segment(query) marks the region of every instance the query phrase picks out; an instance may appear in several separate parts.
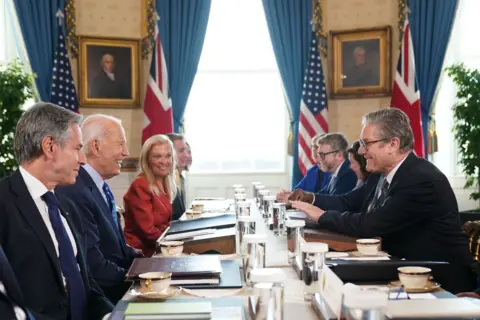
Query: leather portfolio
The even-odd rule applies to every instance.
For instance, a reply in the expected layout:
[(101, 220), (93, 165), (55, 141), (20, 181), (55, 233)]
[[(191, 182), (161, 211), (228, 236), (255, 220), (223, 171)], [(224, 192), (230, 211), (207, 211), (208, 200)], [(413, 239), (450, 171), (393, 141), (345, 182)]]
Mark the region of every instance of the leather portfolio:
[(205, 229), (218, 229), (234, 227), (236, 224), (236, 219), (235, 215), (226, 214), (220, 216), (204, 218), (195, 219), (191, 220), (184, 220), (180, 221), (178, 220), (171, 223), (171, 225), (166, 234), (167, 235)]

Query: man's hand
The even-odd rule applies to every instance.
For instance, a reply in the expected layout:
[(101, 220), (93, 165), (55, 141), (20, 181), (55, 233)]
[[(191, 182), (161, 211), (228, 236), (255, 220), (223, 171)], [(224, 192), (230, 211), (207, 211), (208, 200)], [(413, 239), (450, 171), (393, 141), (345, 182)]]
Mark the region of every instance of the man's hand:
[(455, 296), (460, 297), (467, 297), (471, 298), (480, 299), (480, 295), (474, 292), (462, 292), (464, 293), (459, 293)]
[(276, 196), (277, 200), (278, 201), (282, 203), (287, 203), (288, 201), (288, 199), (292, 192), (285, 190), (282, 189)]
[(313, 202), (313, 195), (314, 194), (305, 192), (300, 189), (295, 189), (290, 195), (288, 198), (289, 201), (299, 201), (306, 202), (310, 204)]
[(300, 210), (304, 212), (309, 215), (311, 219), (317, 222), (320, 217), (325, 213), (325, 211), (311, 204), (305, 202), (297, 201), (289, 201), (292, 205), (292, 207)]

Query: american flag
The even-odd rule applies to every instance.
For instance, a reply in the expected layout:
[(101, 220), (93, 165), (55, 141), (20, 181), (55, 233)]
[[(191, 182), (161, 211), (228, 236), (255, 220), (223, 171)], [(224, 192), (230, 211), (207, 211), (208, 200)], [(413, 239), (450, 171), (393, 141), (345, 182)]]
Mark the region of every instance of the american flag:
[(300, 119), (298, 140), (299, 146), (298, 164), (303, 176), (314, 163), (311, 157), (310, 146), (312, 138), (319, 133), (328, 133), (328, 120), (327, 116), (328, 108), (328, 103), (321, 59), (318, 48), (318, 43), (315, 35), (312, 31), (312, 42), (310, 47), (308, 64), (305, 75), (300, 112)]
[(425, 152), (422, 127), (420, 101), (420, 93), (418, 89), (415, 70), (415, 63), (413, 46), (408, 19), (408, 16), (405, 20), (404, 31), (401, 48), (392, 94), (391, 106), (402, 110), (408, 115), (414, 136), (415, 144), (414, 150), (418, 157), (425, 157)]
[(76, 90), (72, 76), (70, 62), (69, 60), (62, 28), (59, 26), (58, 35), (59, 33), (57, 48), (54, 59), (51, 95), (50, 102), (75, 112), (79, 113), (79, 105)]
[(144, 103), (144, 123), (142, 135), (142, 144), (149, 138), (156, 134), (165, 134), (173, 132), (173, 115), (171, 105), (168, 98), (168, 77), (166, 63), (157, 26), (155, 35), (156, 41), (155, 46), (152, 52), (152, 59), (150, 71), (150, 75)]

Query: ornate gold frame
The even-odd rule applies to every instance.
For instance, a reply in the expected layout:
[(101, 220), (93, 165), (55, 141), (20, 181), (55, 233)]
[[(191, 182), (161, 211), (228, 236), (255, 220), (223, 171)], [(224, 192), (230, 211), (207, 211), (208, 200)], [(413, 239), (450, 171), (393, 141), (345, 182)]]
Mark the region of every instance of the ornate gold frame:
[[(96, 38), (92, 37), (79, 37), (79, 50), (78, 67), (79, 73), (78, 77), (79, 89), (80, 107), (97, 107), (128, 108), (140, 108), (140, 95), (139, 91), (140, 85), (141, 68), (140, 51), (140, 41), (133, 39)], [(92, 45), (100, 46), (123, 47), (131, 48), (131, 62), (132, 76), (131, 83), (132, 99), (114, 99), (92, 98), (88, 98), (88, 86), (87, 63), (88, 59), (87, 54), (87, 47)]]
[[(391, 92), (391, 74), (392, 70), (391, 45), (391, 26), (341, 31), (330, 31), (329, 59), (330, 99), (341, 98), (364, 98), (376, 96), (388, 96)], [(380, 52), (379, 56), (380, 60), (380, 82), (378, 86), (371, 86), (343, 87), (342, 78), (343, 73), (342, 66), (343, 57), (342, 44), (345, 41), (369, 40), (370, 39), (379, 39), (380, 43), (379, 46)]]

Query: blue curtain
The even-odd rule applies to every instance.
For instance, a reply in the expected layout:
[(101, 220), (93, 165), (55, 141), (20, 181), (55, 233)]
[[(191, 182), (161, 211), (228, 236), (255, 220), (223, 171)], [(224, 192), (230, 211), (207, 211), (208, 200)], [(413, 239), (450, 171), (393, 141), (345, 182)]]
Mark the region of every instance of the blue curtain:
[(292, 186), (297, 184), (303, 177), (298, 165), (298, 139), (299, 117), (304, 74), (308, 63), (308, 52), (312, 34), (312, 26), (310, 23), (312, 19), (312, 0), (263, 0), (263, 5), (269, 30), (269, 32), (284, 88), (288, 99), (294, 136), (294, 148), (293, 165)]
[(37, 75), (36, 84), (41, 100), (46, 101), (50, 101), (52, 74), (53, 62), (55, 50), (58, 38), (58, 20), (56, 16), (58, 9), (64, 10), (64, 0), (14, 0), (16, 12), (32, 70)]
[(426, 149), (428, 145), (428, 130), (430, 110), (438, 82), (441, 73), (445, 55), (451, 32), (456, 11), (457, 4), (457, 0), (409, 0), (408, 3), (410, 11), (409, 20), (410, 24), (415, 57), (415, 62), (420, 95), (424, 143)]
[(158, 14), (160, 15), (159, 25), (160, 37), (164, 51), (169, 78), (169, 87), (173, 113), (174, 127), (174, 132), (179, 132), (182, 126), (183, 116), (190, 91), (196, 74), (199, 61), (202, 50), (210, 11), (211, 0), (157, 0), (156, 5)]

